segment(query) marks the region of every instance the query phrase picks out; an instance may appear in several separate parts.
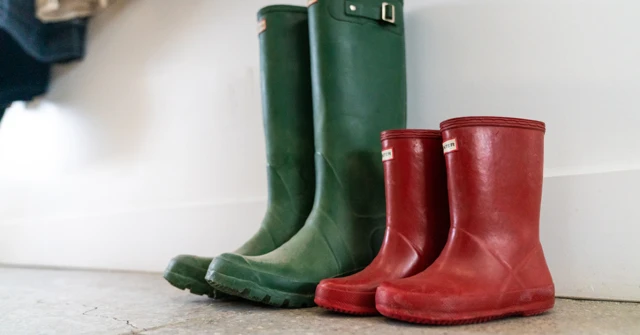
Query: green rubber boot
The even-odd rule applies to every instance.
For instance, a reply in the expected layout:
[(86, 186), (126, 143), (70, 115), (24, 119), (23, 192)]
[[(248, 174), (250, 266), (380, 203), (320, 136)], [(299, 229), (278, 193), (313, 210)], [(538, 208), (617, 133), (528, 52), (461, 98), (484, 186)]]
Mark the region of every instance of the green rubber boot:
[(316, 287), (321, 279), (348, 275), (360, 271), (372, 261), (380, 248), (385, 228), (385, 196), (379, 137), (382, 130), (404, 128), (406, 124), (406, 75), (402, 1), (388, 1), (388, 6), (377, 0), (320, 0), (310, 2), (309, 13), (313, 87), (316, 176), (317, 181), (314, 207), (303, 228), (291, 239), (276, 250), (260, 256), (246, 256), (235, 254), (222, 254), (211, 263), (206, 278), (212, 286), (221, 291), (274, 306), (294, 308), (312, 306)]
[[(268, 205), (266, 214), (258, 232), (234, 253), (248, 256), (265, 254), (279, 247), (297, 233), (304, 224), (312, 208), (315, 189), (314, 145), (313, 130), (313, 110), (311, 86), (311, 75), (307, 8), (295, 6), (279, 5), (265, 7), (258, 12), (264, 129), (266, 138), (268, 191)], [(204, 279), (212, 259), (188, 255), (181, 255), (171, 260), (164, 274), (164, 278), (177, 288), (188, 289), (195, 294), (219, 298), (226, 296), (212, 287)]]

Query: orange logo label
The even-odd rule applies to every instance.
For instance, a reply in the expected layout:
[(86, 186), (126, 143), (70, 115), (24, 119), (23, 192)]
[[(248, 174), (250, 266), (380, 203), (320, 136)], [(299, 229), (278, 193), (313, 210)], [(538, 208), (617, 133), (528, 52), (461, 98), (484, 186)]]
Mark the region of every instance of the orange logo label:
[(263, 19), (259, 21), (258, 26), (258, 34), (262, 33), (263, 32), (267, 29), (267, 26), (266, 19)]

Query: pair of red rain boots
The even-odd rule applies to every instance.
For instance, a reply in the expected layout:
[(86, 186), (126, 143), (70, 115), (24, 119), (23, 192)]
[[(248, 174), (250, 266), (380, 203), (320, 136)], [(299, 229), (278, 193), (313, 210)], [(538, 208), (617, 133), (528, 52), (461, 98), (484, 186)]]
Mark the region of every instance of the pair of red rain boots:
[(367, 315), (380, 313), (388, 317), (411, 322), (433, 324), (460, 324), (481, 322), (513, 315), (527, 316), (540, 314), (554, 307), (554, 286), (539, 239), (539, 224), (543, 174), (544, 122), (500, 117), (466, 117), (448, 120), (441, 124), (441, 130), (392, 130), (381, 133), (387, 202), (387, 229), (382, 248), (372, 263), (362, 271), (349, 277), (323, 280), (317, 287), (315, 302), (322, 307), (343, 313)]

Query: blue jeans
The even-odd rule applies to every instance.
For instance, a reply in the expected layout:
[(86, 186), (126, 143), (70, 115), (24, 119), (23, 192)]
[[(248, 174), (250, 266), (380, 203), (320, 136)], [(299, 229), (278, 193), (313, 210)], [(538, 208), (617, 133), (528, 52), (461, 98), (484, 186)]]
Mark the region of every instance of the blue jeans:
[(13, 37), (29, 55), (42, 62), (51, 63), (65, 62), (80, 59), (84, 56), (87, 19), (74, 19), (69, 21), (53, 23), (43, 23), (35, 17), (35, 0), (0, 0), (0, 27)]
[(45, 93), (48, 89), (50, 69), (51, 64), (38, 61), (25, 52), (22, 48), (12, 36), (6, 32), (0, 29), (0, 49), (2, 53), (0, 57), (0, 114), (4, 114), (4, 109), (10, 105), (13, 101), (28, 101), (37, 96)]

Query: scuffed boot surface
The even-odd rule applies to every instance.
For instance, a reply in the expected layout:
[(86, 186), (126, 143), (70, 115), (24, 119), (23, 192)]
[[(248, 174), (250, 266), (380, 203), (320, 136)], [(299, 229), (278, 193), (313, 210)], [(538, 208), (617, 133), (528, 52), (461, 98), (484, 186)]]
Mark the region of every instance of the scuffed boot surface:
[[(233, 253), (240, 255), (252, 256), (265, 254), (279, 247), (296, 234), (303, 225), (311, 210), (315, 192), (315, 174), (312, 100), (307, 8), (298, 6), (278, 5), (263, 8), (258, 12), (264, 128), (267, 158), (268, 203), (267, 211), (257, 232)], [(229, 296), (211, 287), (204, 278), (212, 258), (208, 258), (186, 255), (181, 255), (171, 261), (165, 272), (165, 278), (173, 285), (181, 289), (188, 289), (195, 294), (205, 294), (215, 298)]]
[(401, 1), (391, 1), (385, 8), (395, 8), (395, 23), (381, 20), (381, 16), (367, 17), (361, 15), (383, 10), (382, 3), (367, 2), (372, 11), (352, 13), (346, 13), (344, 0), (323, 0), (311, 4), (309, 8), (309, 29), (313, 86), (316, 182), (314, 206), (304, 226), (294, 237), (272, 252), (258, 256), (224, 254), (213, 260), (206, 278), (216, 289), (258, 302), (280, 307), (304, 307), (313, 305), (316, 286), (322, 279), (346, 276), (361, 271), (374, 259), (381, 245), (385, 228), (385, 203), (383, 169), (380, 157), (380, 133), (387, 129), (401, 129), (406, 127), (406, 86), (404, 32)]
[(385, 316), (411, 322), (431, 324), (461, 324), (481, 322), (511, 316), (529, 316), (543, 313), (554, 306), (554, 286), (539, 239), (539, 226), (543, 176), (544, 136), (545, 124), (537, 121), (497, 117), (469, 117), (449, 120), (441, 124), (446, 162), (451, 215), (451, 228), (446, 246), (438, 259), (427, 270), (413, 277), (386, 282), (379, 287), (376, 294), (376, 308)]
[(171, 260), (164, 273), (164, 278), (172, 285), (177, 288), (184, 290), (189, 290), (190, 293), (197, 295), (205, 295), (215, 299), (228, 298), (227, 294), (215, 290), (205, 280), (206, 271), (212, 259), (189, 255), (180, 255)]
[(321, 281), (316, 290), (315, 303), (324, 308), (341, 313), (359, 315), (367, 315), (378, 314), (375, 304), (375, 293), (378, 286), (384, 281), (408, 277), (422, 271), (435, 260), (442, 250), (446, 241), (449, 229), (449, 215), (445, 164), (441, 146), (442, 140), (439, 130), (390, 130), (382, 133), (382, 155), (385, 177), (386, 208), (387, 213), (385, 238), (381, 250), (372, 263), (362, 271), (354, 275), (342, 278), (328, 279)]

